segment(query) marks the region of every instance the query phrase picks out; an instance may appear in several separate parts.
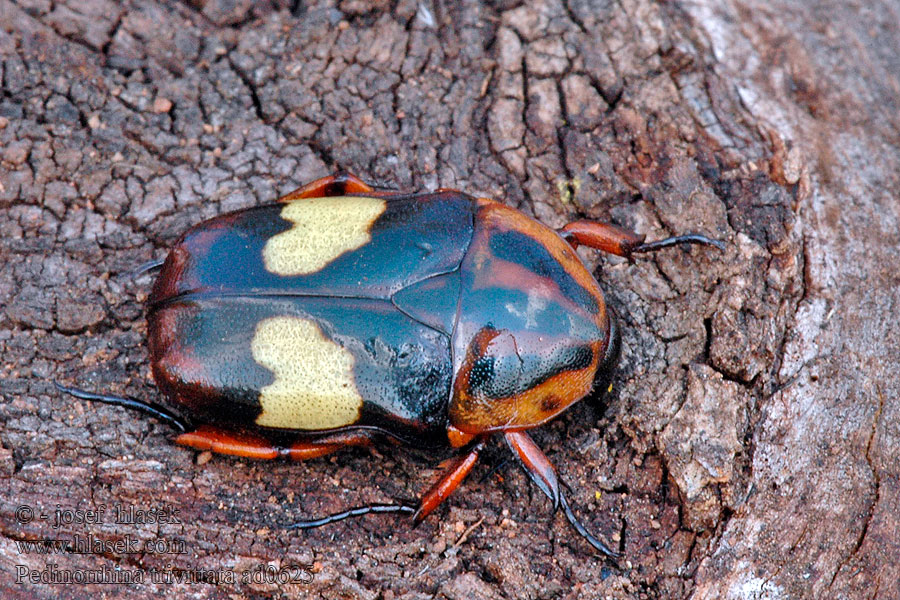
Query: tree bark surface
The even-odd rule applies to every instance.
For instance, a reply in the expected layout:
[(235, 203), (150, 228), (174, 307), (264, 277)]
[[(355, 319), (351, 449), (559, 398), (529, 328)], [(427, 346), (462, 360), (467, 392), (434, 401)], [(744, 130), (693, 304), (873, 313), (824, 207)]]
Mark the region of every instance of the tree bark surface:
[[(900, 6), (895, 2), (556, 0), (479, 2), (172, 0), (0, 0), (0, 559), (0, 596), (7, 598), (238, 598), (688, 598), (703, 599), (900, 598), (900, 386), (894, 372), (900, 359), (900, 200)], [(586, 526), (623, 552), (618, 565), (597, 556), (494, 443), (460, 489), (416, 529), (404, 518), (373, 515), (310, 531), (286, 531), (285, 523), (360, 505), (418, 497), (438, 472), (438, 459), (386, 444), (295, 464), (203, 455), (174, 445), (170, 428), (141, 414), (61, 396), (52, 382), (158, 401), (148, 366), (144, 309), (151, 278), (130, 275), (142, 263), (160, 257), (189, 225), (230, 210), (261, 204), (340, 167), (380, 185), (409, 190), (451, 187), (503, 201), (556, 228), (580, 217), (614, 222), (656, 239), (693, 230), (726, 241), (728, 249), (674, 248), (628, 261), (579, 250), (623, 325), (623, 354), (611, 393), (585, 400), (533, 434), (568, 486), (570, 501)]]

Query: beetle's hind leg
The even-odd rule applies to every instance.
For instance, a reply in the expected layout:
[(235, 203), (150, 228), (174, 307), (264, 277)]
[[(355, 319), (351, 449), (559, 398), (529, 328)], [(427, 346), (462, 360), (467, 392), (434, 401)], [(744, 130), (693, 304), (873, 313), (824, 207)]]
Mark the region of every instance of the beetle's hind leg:
[(347, 446), (368, 446), (372, 444), (372, 434), (364, 430), (354, 431), (342, 431), (306, 440), (298, 440), (288, 446), (279, 446), (264, 436), (246, 431), (232, 431), (209, 425), (203, 425), (193, 430), (183, 433), (175, 439), (175, 443), (203, 451), (210, 451), (221, 454), (261, 459), (290, 458), (294, 460), (305, 460), (326, 455)]
[(574, 513), (570, 507), (559, 483), (555, 470), (549, 460), (540, 449), (524, 431), (509, 431), (504, 434), (506, 441), (531, 479), (553, 502), (555, 510), (562, 507), (568, 521), (575, 530), (598, 551), (611, 558), (619, 558), (621, 554), (611, 549), (587, 530)]
[(123, 407), (143, 412), (165, 423), (182, 432), (189, 431), (192, 427), (190, 421), (164, 407), (150, 403), (131, 398), (90, 392), (76, 388), (64, 386), (55, 381), (54, 383), (58, 390), (80, 399), (99, 402)]
[(143, 412), (177, 429), (180, 433), (175, 439), (175, 443), (203, 451), (207, 450), (220, 454), (260, 459), (290, 458), (294, 460), (304, 460), (326, 455), (346, 446), (368, 446), (372, 444), (372, 434), (365, 430), (337, 432), (306, 440), (298, 440), (288, 446), (278, 446), (262, 435), (244, 431), (233, 431), (211, 425), (194, 426), (189, 420), (164, 407), (132, 398), (95, 393), (55, 383), (57, 389), (76, 398), (119, 406)]
[(697, 244), (713, 246), (721, 250), (725, 249), (724, 244), (718, 240), (714, 240), (702, 235), (694, 234), (672, 237), (652, 242), (645, 242), (645, 236), (615, 226), (611, 224), (584, 220), (580, 220), (568, 224), (559, 230), (560, 235), (576, 248), (580, 245), (587, 246), (620, 256), (629, 258), (635, 253), (649, 252), (679, 244)]
[(124, 275), (130, 279), (135, 279), (149, 272), (159, 270), (163, 265), (166, 260), (161, 258), (159, 259), (153, 259), (138, 266)]

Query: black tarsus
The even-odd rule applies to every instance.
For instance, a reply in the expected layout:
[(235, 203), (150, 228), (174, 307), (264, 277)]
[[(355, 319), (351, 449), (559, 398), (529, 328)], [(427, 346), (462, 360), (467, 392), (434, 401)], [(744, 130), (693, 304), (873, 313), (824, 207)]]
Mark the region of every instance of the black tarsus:
[(165, 261), (165, 259), (153, 259), (140, 265), (131, 271), (125, 273), (129, 278), (134, 279), (148, 272), (161, 268)]
[(411, 514), (415, 513), (417, 509), (411, 506), (405, 505), (383, 504), (372, 504), (333, 514), (319, 519), (299, 521), (287, 526), (286, 529), (305, 529), (314, 528), (333, 523), (352, 517), (357, 517), (372, 513), (407, 513)]
[(183, 433), (193, 429), (191, 423), (183, 417), (172, 412), (164, 407), (131, 398), (100, 394), (62, 385), (57, 382), (53, 382), (58, 390), (80, 399), (99, 402), (122, 407), (143, 412), (173, 427)]
[(570, 507), (561, 488), (559, 494), (560, 505), (563, 509), (567, 519), (574, 529), (591, 545), (597, 550), (610, 558), (615, 559), (621, 558), (622, 554), (611, 549), (587, 530), (579, 520)]
[(506, 457), (499, 462), (493, 465), (478, 481), (479, 483), (483, 483), (496, 473), (508, 463), (510, 459)]
[(680, 244), (696, 244), (712, 246), (722, 251), (726, 249), (725, 244), (719, 240), (715, 240), (699, 234), (687, 234), (668, 238), (661, 240), (651, 242), (643, 243), (630, 250), (630, 253), (638, 253), (649, 252), (658, 250)]
[[(537, 486), (553, 503), (553, 513), (555, 514), (559, 508), (563, 508), (566, 518), (575, 530), (594, 548), (611, 559), (621, 558), (622, 554), (611, 549), (587, 530), (574, 513), (569, 505), (563, 490), (559, 485), (550, 486), (536, 473), (530, 470), (514, 450), (513, 454), (518, 460), (519, 464), (529, 477)], [(557, 483), (563, 481), (556, 478)]]
[(554, 490), (555, 494), (551, 492), (543, 481), (522, 464), (524, 470), (538, 487), (553, 503), (553, 514), (562, 506), (567, 519), (574, 529), (591, 545), (596, 549), (608, 557), (614, 559), (621, 558), (622, 554), (611, 549), (587, 530), (574, 513), (570, 507), (562, 488), (558, 487)]

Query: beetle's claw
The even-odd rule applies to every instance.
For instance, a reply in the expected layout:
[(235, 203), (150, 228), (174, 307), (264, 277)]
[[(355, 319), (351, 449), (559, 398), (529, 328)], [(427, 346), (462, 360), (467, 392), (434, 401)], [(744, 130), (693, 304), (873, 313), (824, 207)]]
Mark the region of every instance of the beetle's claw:
[(422, 507), (420, 507), (413, 513), (412, 520), (413, 524), (412, 525), (412, 529), (417, 528), (423, 521), (426, 515), (423, 514)]
[(560, 491), (560, 503), (564, 510), (567, 519), (574, 529), (592, 546), (597, 550), (609, 558), (615, 560), (623, 557), (620, 552), (614, 551), (588, 531), (573, 512), (561, 490)]

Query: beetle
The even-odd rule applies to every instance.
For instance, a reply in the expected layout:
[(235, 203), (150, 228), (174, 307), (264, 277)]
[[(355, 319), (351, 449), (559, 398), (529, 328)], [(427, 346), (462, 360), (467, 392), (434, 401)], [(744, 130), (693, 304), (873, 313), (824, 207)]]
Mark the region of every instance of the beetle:
[(416, 506), (376, 504), (293, 525), (304, 529), (371, 512), (406, 512), (418, 523), (452, 493), (473, 467), (488, 438), (501, 434), (526, 473), (592, 547), (609, 557), (620, 556), (583, 526), (569, 505), (552, 464), (527, 434), (591, 393), (608, 388), (620, 350), (620, 331), (595, 279), (573, 251), (580, 244), (625, 257), (682, 243), (722, 246), (720, 242), (695, 234), (644, 243), (644, 236), (603, 223), (580, 220), (555, 231), (505, 204), (444, 188), (428, 193), (406, 193), (372, 187), (350, 173), (341, 172), (312, 182), (270, 204), (224, 214), (193, 226), (183, 234), (162, 263), (148, 300), (148, 336), (152, 373), (167, 406), (58, 386), (74, 396), (141, 409), (180, 430), (174, 442), (203, 451), (263, 459), (286, 457), (302, 461), (349, 446), (370, 445), (379, 435), (431, 450), (450, 449), (458, 453)]

